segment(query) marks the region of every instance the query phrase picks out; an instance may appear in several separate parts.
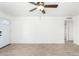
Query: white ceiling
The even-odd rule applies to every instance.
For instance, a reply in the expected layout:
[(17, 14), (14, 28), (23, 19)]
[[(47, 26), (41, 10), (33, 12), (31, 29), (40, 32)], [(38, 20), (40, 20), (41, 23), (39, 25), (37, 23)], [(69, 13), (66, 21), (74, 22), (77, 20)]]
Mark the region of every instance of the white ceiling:
[[(33, 5), (27, 2), (0, 2), (0, 11), (1, 11), (11, 16), (25, 16), (30, 15), (28, 16), (32, 15), (36, 16), (34, 15), (43, 15), (40, 11), (36, 10), (32, 12), (30, 12), (28, 11), (35, 7), (35, 5)], [(58, 8), (49, 8), (51, 9), (46, 8), (45, 11), (46, 9), (46, 14), (44, 15), (57, 16), (70, 16), (79, 15), (79, 2), (66, 2), (62, 3), (61, 1), (61, 3), (59, 2), (54, 3), (56, 2), (45, 2), (45, 4), (58, 4), (59, 5)]]

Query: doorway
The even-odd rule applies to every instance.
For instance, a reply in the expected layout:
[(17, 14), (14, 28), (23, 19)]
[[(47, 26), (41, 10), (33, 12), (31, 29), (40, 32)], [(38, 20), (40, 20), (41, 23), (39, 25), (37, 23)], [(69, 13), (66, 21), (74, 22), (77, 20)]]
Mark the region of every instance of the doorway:
[(65, 27), (65, 43), (73, 43), (73, 21), (72, 17), (68, 17), (65, 21), (64, 25)]

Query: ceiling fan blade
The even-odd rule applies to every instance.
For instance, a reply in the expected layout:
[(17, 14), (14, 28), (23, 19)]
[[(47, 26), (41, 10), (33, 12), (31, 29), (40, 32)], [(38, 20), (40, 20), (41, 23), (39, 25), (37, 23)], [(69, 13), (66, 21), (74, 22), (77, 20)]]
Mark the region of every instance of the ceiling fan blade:
[(33, 9), (29, 11), (31, 12), (37, 9), (38, 8), (33, 8)]
[(48, 8), (57, 8), (58, 7), (57, 3), (56, 5), (46, 5), (43, 7)]
[(38, 5), (37, 4), (33, 2), (28, 2), (34, 5)]
[(42, 10), (42, 13), (45, 14), (45, 10)]

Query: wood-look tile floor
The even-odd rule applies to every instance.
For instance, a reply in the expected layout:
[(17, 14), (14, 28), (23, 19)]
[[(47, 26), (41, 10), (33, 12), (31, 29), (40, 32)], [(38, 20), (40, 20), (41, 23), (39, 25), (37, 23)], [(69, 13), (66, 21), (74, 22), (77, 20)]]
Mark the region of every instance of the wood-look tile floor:
[(79, 56), (79, 46), (78, 46), (74, 44), (69, 45), (71, 44), (67, 45), (69, 44), (12, 44), (10, 45), (9, 45), (5, 47), (0, 49), (0, 56)]

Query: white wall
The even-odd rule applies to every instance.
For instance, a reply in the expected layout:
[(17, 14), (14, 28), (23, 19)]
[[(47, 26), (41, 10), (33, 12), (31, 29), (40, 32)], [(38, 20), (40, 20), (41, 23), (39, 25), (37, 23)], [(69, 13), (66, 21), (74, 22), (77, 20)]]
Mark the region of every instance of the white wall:
[(73, 21), (74, 23), (73, 33), (74, 43), (79, 45), (79, 16), (75, 16)]
[(7, 14), (1, 11), (0, 12), (0, 18), (3, 18), (8, 20), (12, 19), (10, 18), (12, 17)]
[(64, 17), (58, 17), (46, 16), (42, 16), (41, 18), (37, 16), (27, 16), (25, 17), (19, 17), (13, 18), (11, 22), (12, 22), (11, 25), (11, 37), (12, 43), (64, 43)]

